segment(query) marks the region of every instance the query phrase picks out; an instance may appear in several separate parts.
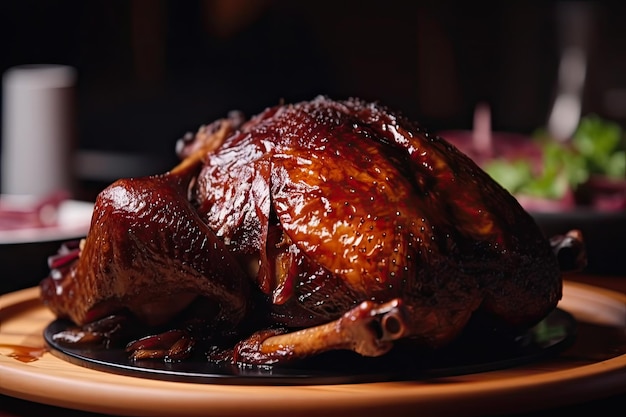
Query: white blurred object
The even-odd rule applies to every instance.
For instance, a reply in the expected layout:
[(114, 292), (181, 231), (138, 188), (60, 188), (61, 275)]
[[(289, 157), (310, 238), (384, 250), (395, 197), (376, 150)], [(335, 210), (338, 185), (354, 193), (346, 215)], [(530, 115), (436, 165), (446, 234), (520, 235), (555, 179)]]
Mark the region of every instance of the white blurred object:
[(548, 130), (552, 137), (560, 141), (569, 140), (577, 128), (580, 121), (582, 109), (582, 102), (586, 78), (588, 59), (588, 40), (593, 22), (593, 11), (592, 6), (586, 2), (573, 2), (565, 1), (557, 5), (558, 21), (560, 33), (561, 53), (558, 74), (557, 94), (548, 121)]
[(561, 57), (559, 72), (559, 92), (554, 102), (548, 123), (548, 128), (552, 137), (558, 140), (563, 141), (570, 139), (572, 135), (575, 131), (580, 121), (582, 109), (582, 92), (585, 80), (586, 70), (587, 65), (585, 52), (581, 49), (572, 47), (564, 51)]
[(40, 197), (62, 190), (70, 191), (72, 187), (72, 165), (71, 153), (74, 145), (75, 125), (74, 91), (76, 80), (76, 72), (73, 67), (60, 65), (25, 65), (12, 68), (6, 71), (3, 77), (3, 117), (1, 174), (2, 184), (1, 192), (5, 194), (25, 194)]

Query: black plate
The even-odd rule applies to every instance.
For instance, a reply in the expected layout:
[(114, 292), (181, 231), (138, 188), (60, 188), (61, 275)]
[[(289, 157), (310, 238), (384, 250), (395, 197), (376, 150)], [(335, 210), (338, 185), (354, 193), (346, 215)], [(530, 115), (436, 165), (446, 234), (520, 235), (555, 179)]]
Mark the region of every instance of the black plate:
[(446, 348), (434, 351), (399, 345), (387, 355), (376, 358), (365, 358), (350, 352), (330, 352), (289, 367), (254, 367), (246, 368), (208, 361), (202, 356), (179, 362), (166, 362), (153, 360), (131, 361), (124, 349), (88, 348), (75, 348), (58, 344), (52, 336), (72, 326), (70, 322), (59, 320), (52, 322), (44, 331), (45, 340), (52, 354), (73, 364), (110, 373), (161, 380), (185, 382), (248, 385), (301, 385), (357, 383), (424, 379), (436, 377), (458, 375), (508, 368), (540, 360), (558, 353), (570, 346), (576, 338), (576, 321), (569, 313), (556, 308), (552, 313), (536, 326), (521, 334), (513, 335), (479, 321), (472, 322), (455, 342)]

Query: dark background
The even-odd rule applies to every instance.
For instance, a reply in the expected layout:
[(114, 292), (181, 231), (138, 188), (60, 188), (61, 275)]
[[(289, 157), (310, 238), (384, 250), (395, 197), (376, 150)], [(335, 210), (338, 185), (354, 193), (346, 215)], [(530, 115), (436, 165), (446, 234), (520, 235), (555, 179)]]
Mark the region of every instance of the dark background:
[[(20, 64), (45, 63), (68, 64), (78, 68), (77, 99), (78, 151), (111, 152), (145, 156), (154, 162), (134, 169), (139, 173), (166, 170), (175, 163), (174, 143), (185, 133), (239, 108), (249, 116), (281, 101), (308, 100), (321, 93), (338, 99), (355, 96), (378, 101), (401, 111), (430, 129), (471, 129), (474, 106), (481, 101), (491, 104), (494, 129), (528, 133), (546, 123), (555, 91), (561, 40), (559, 22), (565, 7), (583, 4), (591, 15), (591, 30), (585, 39), (589, 53), (588, 75), (584, 93), (583, 113), (594, 112), (624, 124), (626, 119), (626, 13), (625, 2), (521, 1), (484, 2), (445, 1), (203, 0), (178, 1), (158, 0), (3, 0), (0, 4), (0, 71)], [(83, 174), (83, 196), (88, 198), (116, 175), (114, 165), (108, 178)]]

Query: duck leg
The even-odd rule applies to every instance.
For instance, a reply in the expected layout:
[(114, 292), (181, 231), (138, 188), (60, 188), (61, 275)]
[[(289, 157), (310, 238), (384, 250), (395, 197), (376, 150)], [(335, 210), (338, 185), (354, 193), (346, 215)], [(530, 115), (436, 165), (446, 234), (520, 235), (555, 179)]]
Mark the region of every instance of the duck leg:
[(269, 365), (288, 362), (313, 356), (323, 352), (342, 349), (354, 351), (365, 356), (379, 356), (389, 351), (393, 346), (393, 341), (406, 336), (408, 330), (405, 307), (400, 299), (394, 299), (381, 305), (366, 300), (336, 320), (325, 324), (288, 333), (278, 330), (265, 330), (255, 333), (249, 338), (239, 343), (234, 350), (233, 358), (236, 363), (264, 365)]
[(200, 141), (201, 145), (170, 171), (162, 175), (118, 180), (100, 193), (96, 201), (90, 229), (77, 254), (58, 268), (53, 267), (50, 274), (40, 285), (43, 302), (59, 317), (68, 318), (80, 326), (127, 309), (149, 326), (163, 324), (190, 305), (196, 297), (206, 297), (221, 306), (215, 320), (227, 323), (237, 323), (244, 315), (246, 306), (247, 278), (238, 262), (212, 230), (204, 223), (187, 197), (189, 184), (201, 168), (203, 155), (220, 144), (231, 128), (226, 124)]

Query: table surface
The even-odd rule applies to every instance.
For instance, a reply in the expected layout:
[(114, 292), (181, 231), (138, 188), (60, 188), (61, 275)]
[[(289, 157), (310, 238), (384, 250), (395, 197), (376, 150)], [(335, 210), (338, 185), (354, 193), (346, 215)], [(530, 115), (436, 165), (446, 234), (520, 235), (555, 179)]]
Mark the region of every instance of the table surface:
[[(7, 396), (0, 395), (0, 417), (53, 416), (73, 417), (77, 416), (96, 417), (102, 417), (106, 414), (90, 413), (78, 410), (68, 409), (24, 400)], [(552, 408), (530, 413), (514, 415), (531, 417), (552, 416), (556, 413), (580, 412), (605, 416), (623, 416), (626, 403), (626, 386), (623, 393), (581, 403), (575, 403), (564, 407)], [(618, 276), (601, 276), (582, 274), (567, 276), (569, 280), (608, 289), (626, 294), (626, 277)], [(419, 415), (419, 410), (415, 410), (415, 414)]]

